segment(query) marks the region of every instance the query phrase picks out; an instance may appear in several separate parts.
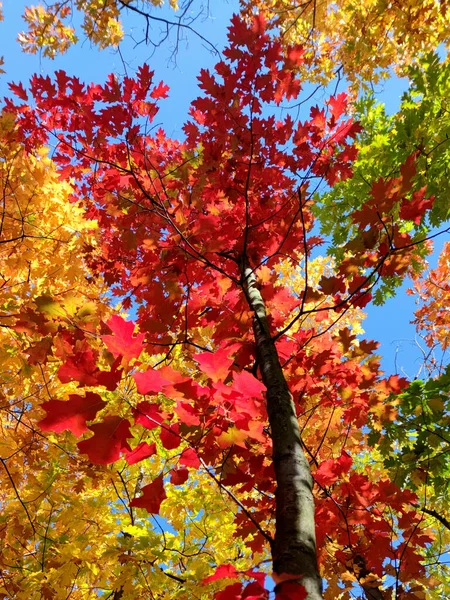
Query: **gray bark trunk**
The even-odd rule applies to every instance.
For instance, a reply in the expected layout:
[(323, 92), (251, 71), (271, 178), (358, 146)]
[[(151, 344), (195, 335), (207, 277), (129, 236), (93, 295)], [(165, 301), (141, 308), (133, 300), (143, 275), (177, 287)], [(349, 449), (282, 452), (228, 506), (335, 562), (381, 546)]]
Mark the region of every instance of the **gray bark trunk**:
[(273, 460), (277, 486), (276, 493), (276, 532), (272, 549), (273, 569), (276, 574), (298, 575), (299, 581), (305, 588), (308, 594), (308, 600), (320, 600), (322, 596), (322, 583), (317, 564), (315, 532), (314, 503), (312, 491), (312, 478), (308, 461), (302, 447), (298, 422), (294, 403), (281, 367), (275, 345), (270, 334), (264, 302), (257, 285), (255, 275), (247, 264), (242, 264), (242, 274), (245, 294), (250, 307), (254, 314), (253, 324), (257, 353), (257, 357), (263, 381), (267, 389), (267, 408), (273, 446)]

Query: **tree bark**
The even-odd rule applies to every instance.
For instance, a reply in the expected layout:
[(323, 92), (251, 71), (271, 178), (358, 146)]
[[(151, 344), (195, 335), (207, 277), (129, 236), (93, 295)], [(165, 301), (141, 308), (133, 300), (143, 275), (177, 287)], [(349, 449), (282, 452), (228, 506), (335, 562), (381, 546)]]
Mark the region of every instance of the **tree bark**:
[(286, 574), (298, 577), (298, 581), (306, 588), (308, 600), (318, 600), (322, 598), (322, 583), (317, 564), (315, 532), (314, 501), (312, 490), (312, 478), (308, 461), (302, 447), (299, 427), (294, 403), (280, 364), (275, 344), (270, 333), (264, 301), (258, 288), (255, 275), (250, 267), (245, 263), (241, 265), (244, 291), (249, 305), (253, 313), (253, 324), (257, 353), (257, 358), (263, 381), (266, 387), (267, 409), (273, 445), (273, 460), (277, 486), (276, 493), (276, 529), (274, 542), (272, 546), (272, 556), (274, 573), (278, 575)]

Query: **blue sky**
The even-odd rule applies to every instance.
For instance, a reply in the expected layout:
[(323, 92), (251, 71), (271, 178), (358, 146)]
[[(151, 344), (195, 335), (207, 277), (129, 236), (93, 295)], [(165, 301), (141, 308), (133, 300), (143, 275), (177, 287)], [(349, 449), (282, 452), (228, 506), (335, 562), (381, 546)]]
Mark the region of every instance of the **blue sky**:
[[(21, 15), (26, 4), (25, 0), (15, 0), (11, 2), (5, 2), (3, 8), (5, 20), (0, 25), (0, 55), (4, 55), (6, 75), (0, 77), (0, 93), (2, 97), (8, 93), (7, 81), (26, 82), (33, 73), (51, 74), (58, 69), (63, 69), (85, 81), (102, 81), (109, 72), (124, 74), (126, 68), (129, 74), (145, 61), (155, 72), (155, 80), (162, 80), (170, 86), (170, 98), (162, 104), (157, 120), (170, 136), (179, 136), (191, 101), (198, 94), (196, 78), (200, 69), (214, 66), (217, 58), (203, 41), (190, 32), (186, 32), (175, 56), (172, 55), (176, 39), (174, 33), (157, 48), (135, 43), (144, 38), (144, 24), (136, 15), (125, 18), (124, 30), (133, 33), (127, 36), (121, 46), (121, 53), (109, 50), (99, 52), (86, 41), (71, 49), (67, 54), (52, 61), (37, 55), (25, 55), (20, 49), (16, 41), (17, 33), (25, 27)], [(415, 330), (410, 324), (414, 309), (414, 298), (406, 295), (403, 290), (411, 284), (407, 283), (397, 296), (382, 307), (369, 306), (367, 310), (368, 317), (365, 323), (366, 336), (381, 341), (382, 366), (388, 374), (398, 372), (413, 379), (421, 363), (421, 354), (415, 343)], [(226, 28), (231, 16), (237, 9), (237, 1), (211, 3), (210, 18), (198, 18), (192, 26), (221, 50), (226, 42)], [(400, 97), (408, 83), (393, 77), (377, 94), (380, 101), (385, 103), (389, 112), (394, 112), (398, 106)], [(173, 20), (173, 12), (168, 9), (154, 13)], [(436, 244), (437, 249), (441, 247), (445, 239), (439, 238)], [(157, 25), (152, 34), (155, 40), (160, 29)], [(121, 57), (126, 59), (125, 67)]]
[[(50, 75), (56, 70), (63, 69), (70, 75), (78, 76), (82, 81), (103, 81), (109, 73), (113, 72), (120, 76), (126, 72), (121, 56), (125, 59), (127, 72), (132, 75), (141, 64), (146, 63), (155, 71), (155, 80), (163, 80), (170, 88), (170, 98), (161, 105), (159, 120), (164, 126), (168, 135), (179, 136), (190, 103), (198, 94), (196, 78), (201, 68), (212, 67), (217, 61), (217, 57), (203, 41), (190, 32), (182, 32), (184, 40), (180, 41), (177, 54), (173, 55), (176, 38), (175, 32), (157, 48), (136, 43), (144, 38), (144, 22), (135, 15), (124, 16), (124, 30), (131, 33), (126, 36), (120, 48), (121, 52), (110, 50), (99, 51), (87, 41), (78, 44), (70, 49), (68, 53), (53, 60), (36, 55), (29, 55), (22, 53), (16, 39), (18, 32), (24, 30), (25, 23), (21, 17), (24, 7), (38, 2), (15, 0), (11, 2), (5, 2), (3, 7), (4, 21), (0, 23), (0, 54), (4, 57), (6, 74), (0, 78), (0, 93), (1, 97), (8, 93), (8, 81), (25, 82), (35, 73)], [(215, 3), (211, 10), (211, 15), (208, 19), (200, 17), (192, 26), (206, 38), (212, 40), (219, 50), (225, 45), (227, 25), (232, 15), (237, 9), (237, 1)], [(169, 8), (156, 10), (155, 15), (173, 19), (175, 14)], [(156, 24), (151, 37), (156, 40), (162, 27)]]

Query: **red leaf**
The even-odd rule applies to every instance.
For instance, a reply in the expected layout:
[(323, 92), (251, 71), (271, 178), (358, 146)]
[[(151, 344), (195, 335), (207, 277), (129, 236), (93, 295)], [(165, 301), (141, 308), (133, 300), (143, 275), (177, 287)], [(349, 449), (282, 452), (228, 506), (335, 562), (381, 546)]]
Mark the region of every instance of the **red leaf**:
[(220, 349), (213, 353), (209, 352), (206, 352), (198, 354), (194, 357), (200, 368), (210, 379), (215, 382), (226, 379), (229, 373), (229, 370), (234, 360), (228, 357), (230, 350), (226, 348), (224, 349)]
[(252, 578), (257, 582), (260, 587), (264, 587), (265, 582), (267, 575), (266, 573), (250, 569), (246, 571), (245, 570), (245, 575)]
[(119, 459), (121, 453), (131, 452), (131, 448), (125, 439), (133, 437), (130, 431), (130, 423), (126, 420), (119, 416), (108, 416), (100, 423), (89, 426), (89, 429), (94, 432), (94, 436), (77, 444), (81, 453), (88, 455), (90, 461), (95, 464), (109, 464)]
[(344, 451), (338, 459), (330, 459), (321, 463), (314, 476), (315, 480), (322, 486), (330, 485), (336, 482), (342, 474), (348, 472), (352, 464), (352, 459), (350, 455)]
[(163, 377), (158, 370), (150, 368), (146, 372), (140, 373), (134, 373), (133, 377), (136, 383), (137, 387), (139, 393), (144, 395), (149, 394), (156, 394), (162, 391), (164, 387), (171, 384), (171, 382)]
[(165, 491), (163, 481), (163, 475), (161, 474), (151, 483), (143, 487), (141, 496), (132, 500), (129, 507), (145, 508), (150, 514), (159, 514), (160, 506), (163, 500), (167, 498)]
[(154, 71), (151, 71), (149, 67), (148, 63), (144, 63), (142, 66), (138, 67), (137, 75), (138, 73), (138, 78), (141, 84), (141, 86), (148, 89), (148, 88), (152, 82), (152, 79), (154, 75)]
[(234, 578), (239, 576), (239, 572), (236, 569), (232, 564), (225, 564), (216, 568), (214, 574), (202, 580), (202, 584), (204, 585), (208, 583), (222, 579), (227, 577), (230, 578)]
[(51, 337), (46, 337), (34, 343), (26, 350), (26, 353), (29, 357), (28, 363), (31, 365), (35, 365), (40, 363), (47, 364), (48, 356), (52, 354), (52, 345), (53, 343)]
[(129, 465), (135, 464), (155, 454), (156, 452), (156, 443), (149, 444), (146, 442), (141, 442), (138, 446), (129, 452), (125, 453), (125, 459)]
[(296, 45), (289, 48), (287, 54), (287, 58), (285, 62), (287, 68), (292, 69), (300, 65), (304, 62), (304, 57), (305, 51), (303, 47), (304, 46)]
[(179, 424), (175, 423), (168, 427), (162, 427), (160, 433), (160, 438), (162, 443), (165, 448), (169, 450), (173, 449), (178, 448), (182, 440), (179, 434)]
[(151, 98), (155, 99), (168, 98), (169, 86), (164, 84), (165, 83), (161, 82), (156, 86), (154, 87), (150, 95)]
[(111, 371), (101, 371), (100, 369), (96, 375), (97, 380), (97, 384), (104, 387), (110, 391), (114, 391), (117, 387), (118, 384), (121, 379), (123, 371), (118, 367), (120, 364), (120, 358), (118, 358), (111, 367)]
[(228, 586), (220, 591), (215, 593), (214, 598), (216, 600), (241, 600), (243, 587), (241, 583), (237, 582)]
[(87, 392), (85, 396), (70, 395), (68, 401), (58, 401), (54, 400), (41, 404), (42, 408), (47, 412), (47, 417), (40, 421), (38, 424), (43, 431), (49, 431), (60, 432), (64, 430), (68, 430), (78, 437), (88, 430), (86, 422), (94, 419), (98, 411), (102, 409), (106, 404), (97, 393)]
[(179, 460), (180, 464), (189, 467), (196, 469), (200, 467), (201, 463), (197, 453), (194, 449), (190, 448), (185, 450), (184, 450)]
[(133, 415), (135, 422), (140, 424), (148, 430), (152, 430), (161, 424), (169, 415), (163, 411), (161, 411), (158, 405), (154, 403), (144, 402), (140, 402), (133, 411)]
[(332, 117), (337, 121), (340, 117), (345, 111), (347, 106), (347, 96), (345, 92), (343, 92), (338, 95), (329, 99), (328, 103)]
[(388, 379), (384, 379), (379, 382), (377, 386), (378, 390), (385, 395), (388, 395), (392, 394), (397, 395), (401, 393), (409, 384), (408, 379), (401, 377), (397, 375), (391, 375)]
[(108, 349), (115, 357), (122, 356), (127, 362), (134, 358), (138, 358), (143, 348), (143, 341), (146, 334), (139, 334), (133, 337), (134, 327), (134, 323), (125, 321), (121, 316), (113, 315), (106, 324), (110, 328), (114, 335), (105, 335), (101, 337)]
[(248, 583), (245, 587), (241, 596), (241, 600), (268, 600), (269, 596), (269, 592), (262, 587), (258, 582), (255, 581)]
[(200, 418), (197, 409), (187, 403), (183, 402), (179, 402), (175, 410), (181, 422), (186, 425), (191, 426), (196, 426), (200, 424)]
[(98, 370), (95, 360), (95, 356), (92, 350), (90, 350), (83, 352), (78, 352), (68, 358), (64, 364), (58, 369), (58, 377), (62, 383), (67, 383), (74, 380), (77, 381), (83, 385), (91, 385), (93, 386), (97, 384), (97, 379), (96, 377)]
[(8, 84), (10, 90), (23, 101), (27, 101), (28, 99), (27, 93), (22, 83), (17, 84), (11, 83)]
[(83, 386), (92, 386), (101, 385), (110, 391), (115, 390), (121, 377), (122, 371), (116, 368), (116, 362), (110, 371), (101, 371), (96, 364), (96, 354), (91, 350), (77, 352), (68, 358), (64, 364), (58, 369), (58, 377), (62, 383), (67, 383), (71, 381), (78, 381)]
[(401, 219), (412, 221), (417, 225), (419, 225), (424, 214), (428, 210), (432, 208), (434, 201), (434, 197), (428, 198), (424, 198), (426, 191), (426, 187), (423, 187), (420, 191), (414, 192), (411, 200), (405, 199), (402, 203), (399, 214)]
[(307, 592), (304, 586), (300, 584), (288, 581), (281, 583), (279, 591), (277, 591), (277, 600), (306, 600), (308, 596)]
[(372, 300), (372, 294), (369, 292), (363, 292), (354, 297), (353, 295), (352, 301), (352, 305), (356, 307), (363, 308)]
[(319, 282), (319, 287), (322, 292), (327, 296), (336, 294), (337, 292), (344, 293), (345, 291), (345, 284), (342, 279), (334, 276), (329, 277), (325, 276), (322, 276)]
[(265, 385), (253, 376), (253, 375), (246, 371), (241, 371), (241, 372), (233, 374), (233, 383), (232, 387), (233, 391), (237, 391), (246, 396), (257, 398), (262, 398), (262, 392), (266, 391)]
[(324, 109), (320, 109), (316, 106), (310, 109), (311, 123), (316, 126), (319, 130), (324, 131), (326, 124), (326, 118)]
[(417, 170), (416, 166), (417, 152), (414, 152), (408, 156), (403, 164), (401, 165), (400, 170), (401, 178), (400, 178), (402, 186), (401, 187), (401, 193), (405, 193), (411, 189), (413, 179), (416, 174)]
[(172, 470), (171, 475), (171, 483), (174, 485), (181, 485), (186, 482), (189, 476), (189, 472), (187, 468), (179, 468), (181, 469), (176, 469)]

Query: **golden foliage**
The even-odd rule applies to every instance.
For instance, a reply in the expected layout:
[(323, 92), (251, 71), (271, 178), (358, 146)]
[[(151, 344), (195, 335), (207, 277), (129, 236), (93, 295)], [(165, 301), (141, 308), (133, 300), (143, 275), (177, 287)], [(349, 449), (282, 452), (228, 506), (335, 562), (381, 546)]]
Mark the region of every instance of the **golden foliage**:
[[(331, 277), (336, 274), (334, 258), (326, 256), (319, 256), (308, 259), (306, 269), (304, 258), (295, 267), (290, 259), (286, 259), (280, 262), (277, 269), (280, 276), (280, 283), (289, 280), (292, 290), (300, 299), (304, 295), (306, 286), (311, 292), (307, 292), (304, 308), (306, 315), (298, 324), (305, 330), (312, 328), (318, 333), (329, 330), (335, 333), (348, 327), (354, 335), (363, 334), (362, 322), (366, 315), (360, 308), (353, 306), (338, 314), (331, 311), (316, 314), (313, 310), (320, 310), (328, 300), (327, 296), (320, 291), (320, 281), (322, 277)], [(312, 314), (307, 313), (312, 310)], [(307, 272), (307, 280), (305, 275)]]
[[(422, 334), (428, 347), (432, 349), (439, 345), (444, 354), (450, 345), (450, 286), (449, 282), (450, 268), (450, 243), (446, 241), (439, 257), (437, 267), (431, 270), (416, 280), (414, 287), (415, 296), (419, 306), (415, 313), (415, 318), (414, 322), (420, 334)], [(427, 356), (431, 367), (435, 368), (439, 367), (432, 353)]]
[(411, 64), (419, 54), (434, 50), (441, 44), (448, 46), (450, 38), (450, 13), (448, 1), (436, 0), (336, 0), (261, 0), (254, 2), (241, 0), (246, 14), (261, 12), (279, 29), (281, 43), (288, 45), (298, 43), (305, 47), (305, 71), (312, 82), (327, 83), (341, 71), (356, 90), (361, 86), (368, 88), (388, 77), (391, 69), (400, 75), (404, 72), (405, 67)]
[[(26, 6), (23, 17), (27, 24), (27, 31), (20, 33), (18, 39), (24, 51), (31, 53), (42, 51), (43, 55), (53, 59), (58, 54), (66, 52), (70, 47), (78, 41), (77, 33), (72, 24), (72, 18), (75, 12), (79, 12), (83, 19), (81, 27), (86, 38), (101, 49), (112, 46), (117, 46), (121, 41), (124, 35), (120, 13), (124, 9), (130, 4), (129, 0), (74, 0), (69, 3), (65, 1), (48, 2), (34, 6)], [(146, 8), (161, 6), (165, 0), (145, 0)], [(170, 0), (170, 5), (175, 11), (177, 7), (176, 0)]]
[(84, 220), (82, 209), (70, 202), (71, 185), (60, 180), (46, 148), (37, 148), (28, 154), (17, 137), (12, 116), (5, 113), (0, 116), (0, 181), (1, 197), (0, 294), (0, 500), (2, 507), (0, 518), (0, 597), (19, 600), (112, 597), (115, 591), (120, 599), (151, 598), (155, 589), (159, 598), (187, 600), (194, 597), (210, 597), (210, 591), (227, 585), (216, 581), (198, 592), (200, 580), (211, 574), (211, 565), (232, 562), (242, 571), (251, 568), (250, 550), (234, 538), (236, 509), (206, 469), (190, 470), (190, 478), (182, 485), (173, 486), (165, 481), (166, 495), (158, 517), (149, 516), (144, 509), (129, 508), (129, 503), (147, 483), (176, 466), (184, 446), (170, 452), (161, 447), (159, 427), (150, 432), (138, 424), (132, 428), (137, 440), (158, 444), (158, 454), (138, 464), (129, 465), (122, 459), (110, 466), (95, 466), (76, 448), (77, 438), (69, 431), (51, 435), (40, 430), (36, 423), (45, 416), (41, 403), (50, 400), (66, 400), (70, 394), (84, 394), (87, 390), (99, 392), (107, 403), (104, 414), (122, 414), (138, 401), (132, 377), (124, 377), (117, 390), (109, 393), (102, 388), (79, 389), (76, 382), (62, 384), (56, 375), (64, 356), (64, 336), (90, 340), (90, 347), (101, 347), (98, 330), (111, 311), (103, 295), (105, 291), (101, 279), (92, 278), (82, 259), (84, 244), (95, 244), (95, 223)]

